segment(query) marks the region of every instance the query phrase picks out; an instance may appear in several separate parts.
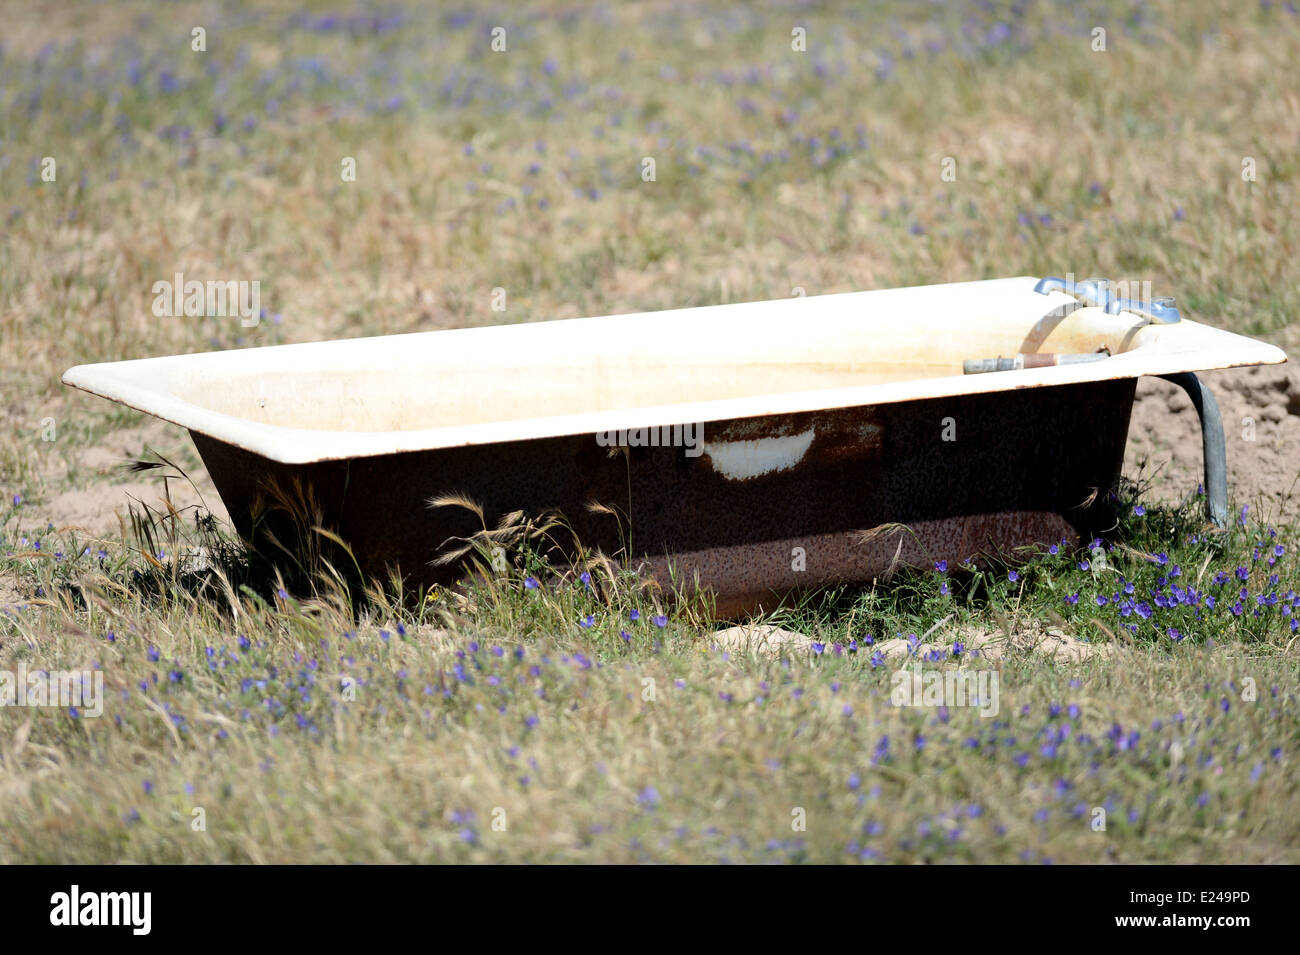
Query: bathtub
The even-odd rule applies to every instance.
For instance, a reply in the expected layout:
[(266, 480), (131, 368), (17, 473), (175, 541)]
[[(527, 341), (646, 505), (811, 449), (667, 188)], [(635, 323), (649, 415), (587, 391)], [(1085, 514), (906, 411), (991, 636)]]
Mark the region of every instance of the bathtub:
[[(710, 591), (721, 617), (769, 607), (792, 591), (834, 584), (864, 584), (902, 565), (928, 566), (1095, 534), (1111, 520), (1107, 494), (1119, 476), (1137, 378), (1166, 376), (1188, 389), (1203, 417), (1211, 517), (1221, 522), (1227, 504), (1222, 435), (1212, 397), (1191, 372), (1286, 361), (1277, 347), (1180, 318), (1169, 302), (1143, 306), (1088, 283), (1023, 277), (613, 316), (256, 348), (77, 366), (62, 381), (187, 428), (239, 533), (255, 541), (297, 509), (349, 544), (359, 572), (370, 580), (399, 575), (409, 590), (456, 581), (464, 567), (435, 560), (483, 524), (466, 508), (428, 506), (433, 498), (458, 494), (479, 503), (490, 528), (509, 512), (560, 511), (583, 546), (619, 557), (662, 583)], [(963, 375), (963, 361), (1004, 356), (1097, 355), (1102, 360)], [(574, 559), (571, 544), (557, 538), (549, 555), (558, 565)]]

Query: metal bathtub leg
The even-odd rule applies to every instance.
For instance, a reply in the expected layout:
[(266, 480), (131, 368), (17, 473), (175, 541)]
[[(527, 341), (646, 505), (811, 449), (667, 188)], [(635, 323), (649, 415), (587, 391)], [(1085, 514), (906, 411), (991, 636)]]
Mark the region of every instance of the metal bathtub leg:
[(1191, 371), (1158, 376), (1181, 387), (1189, 396), (1199, 416), (1203, 440), (1204, 485), (1207, 497), (1207, 509), (1209, 518), (1216, 526), (1225, 527), (1227, 522), (1227, 485), (1225, 440), (1220, 412), (1216, 401), (1210, 389)]

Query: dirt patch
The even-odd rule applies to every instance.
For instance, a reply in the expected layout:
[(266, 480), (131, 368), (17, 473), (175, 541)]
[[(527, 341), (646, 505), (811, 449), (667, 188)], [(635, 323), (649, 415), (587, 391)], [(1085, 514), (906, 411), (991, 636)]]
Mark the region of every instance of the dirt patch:
[(721, 649), (730, 652), (748, 653), (757, 656), (778, 657), (785, 653), (808, 652), (812, 646), (812, 639), (808, 636), (772, 625), (744, 625), (729, 628), (713, 633), (710, 638), (711, 642)]
[(1096, 658), (1108, 658), (1115, 652), (1112, 645), (1085, 642), (1053, 628), (1045, 628), (1039, 622), (1031, 621), (1010, 635), (1000, 631), (986, 631), (967, 628), (936, 643), (919, 643), (914, 647), (904, 638), (894, 638), (874, 645), (886, 660), (894, 661), (913, 656), (924, 660), (934, 652), (948, 660), (956, 644), (960, 643), (963, 657), (1001, 663), (1010, 653), (1033, 654), (1062, 663), (1080, 663)]
[[(207, 507), (219, 520), (228, 522), (228, 515), (204, 467), (186, 465), (193, 457), (189, 438), (183, 430), (165, 422), (149, 418), (137, 427), (123, 428), (106, 435), (94, 445), (72, 450), (67, 471), (60, 465), (45, 474), (46, 482), (55, 488), (75, 483), (73, 487), (51, 494), (31, 508), (30, 517), (54, 524), (56, 528), (77, 528), (93, 536), (118, 535), (118, 513), (124, 516), (135, 501), (165, 512), (164, 495), (169, 494), (173, 506), (191, 520), (194, 507)], [(175, 474), (170, 468), (139, 472), (130, 471), (126, 465), (140, 458), (147, 446), (183, 466), (190, 479), (163, 479), (163, 474)]]
[[(959, 662), (978, 659), (1000, 664), (1009, 654), (1033, 654), (1062, 663), (1081, 663), (1094, 658), (1109, 658), (1114, 652), (1114, 646), (1081, 641), (1054, 628), (1048, 628), (1031, 620), (1010, 636), (1000, 631), (989, 631), (967, 628), (946, 635), (939, 641), (912, 643), (903, 638), (895, 638), (862, 647), (859, 651), (869, 655), (879, 652), (886, 661), (896, 662), (913, 656), (923, 660), (936, 653), (944, 662), (956, 659), (951, 653), (959, 642), (962, 648)], [(713, 645), (724, 650), (774, 658), (811, 653), (814, 649), (812, 637), (770, 625), (748, 625), (732, 627), (712, 634), (710, 640)], [(830, 648), (822, 652), (834, 653)]]
[[(128, 480), (114, 481), (107, 475), (102, 482), (86, 489), (63, 492), (39, 506), (39, 515), (57, 528), (75, 528), (94, 536), (118, 536), (118, 513), (125, 517), (131, 504), (142, 502), (157, 511), (165, 512), (163, 480)], [(186, 481), (170, 480), (171, 505), (184, 513), (187, 524), (193, 521), (191, 508), (205, 503), (219, 519), (226, 521), (226, 514), (215, 488), (210, 486), (200, 496)]]
[(0, 575), (0, 613), (11, 612), (29, 601), (29, 595), (20, 588), (16, 581), (9, 577)]
[[(1207, 372), (1199, 375), (1212, 391), (1220, 407), (1225, 431), (1230, 493), (1238, 506), (1248, 505), (1259, 518), (1278, 522), (1300, 516), (1300, 366), (1289, 364)], [(1201, 432), (1195, 409), (1181, 388), (1158, 378), (1139, 379), (1123, 470), (1127, 476), (1153, 475), (1150, 496), (1157, 500), (1176, 500), (1196, 491), (1203, 475)]]

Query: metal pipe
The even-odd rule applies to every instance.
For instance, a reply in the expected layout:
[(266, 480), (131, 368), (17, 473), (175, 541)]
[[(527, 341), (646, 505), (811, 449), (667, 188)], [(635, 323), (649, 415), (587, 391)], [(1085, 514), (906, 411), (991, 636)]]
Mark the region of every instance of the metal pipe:
[(1109, 351), (1100, 352), (1064, 354), (1038, 353), (1020, 354), (1007, 358), (1002, 357), (979, 359), (968, 359), (963, 361), (963, 374), (977, 374), (1001, 371), (1038, 368), (1098, 361), (1110, 357)]
[(1216, 526), (1225, 527), (1228, 519), (1226, 445), (1221, 416), (1216, 400), (1207, 386), (1191, 371), (1158, 376), (1181, 387), (1188, 394), (1200, 419), (1203, 441), (1204, 485), (1207, 497), (1207, 510), (1209, 518)]

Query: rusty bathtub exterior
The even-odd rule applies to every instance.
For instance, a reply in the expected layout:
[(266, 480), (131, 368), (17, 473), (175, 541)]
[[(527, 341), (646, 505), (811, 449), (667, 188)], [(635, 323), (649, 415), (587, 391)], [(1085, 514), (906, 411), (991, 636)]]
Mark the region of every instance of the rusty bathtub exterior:
[[(615, 557), (628, 539), (632, 552), (620, 555), (667, 587), (672, 579), (710, 591), (720, 617), (773, 608), (787, 593), (839, 583), (868, 583), (898, 564), (924, 566), (941, 559), (953, 564), (983, 554), (1092, 535), (1110, 522), (1105, 496), (1119, 476), (1136, 381), (1130, 379), (703, 423), (703, 452), (691, 457), (680, 447), (605, 447), (591, 434), (301, 464), (282, 464), (195, 432), (192, 437), (240, 533), (253, 536), (256, 515), (264, 512), (276, 528), (273, 487), (302, 489), (313, 498), (326, 527), (348, 542), (363, 574), (380, 581), (399, 570), (408, 589), (453, 583), (463, 571), (458, 565), (434, 565), (441, 543), (471, 535), (482, 526), (476, 516), (460, 508), (429, 508), (430, 498), (463, 493), (483, 507), (488, 527), (510, 512), (561, 511), (584, 546)], [(587, 506), (593, 501), (631, 515), (622, 521)], [(559, 565), (574, 559), (561, 545), (547, 556)], [(870, 533), (889, 524), (904, 524), (909, 529)], [(764, 452), (764, 442), (778, 443), (777, 453)]]

